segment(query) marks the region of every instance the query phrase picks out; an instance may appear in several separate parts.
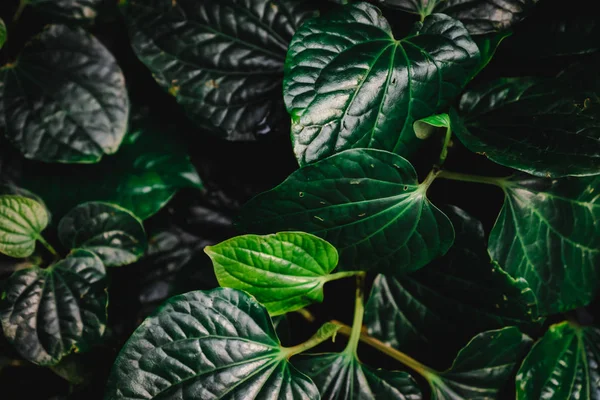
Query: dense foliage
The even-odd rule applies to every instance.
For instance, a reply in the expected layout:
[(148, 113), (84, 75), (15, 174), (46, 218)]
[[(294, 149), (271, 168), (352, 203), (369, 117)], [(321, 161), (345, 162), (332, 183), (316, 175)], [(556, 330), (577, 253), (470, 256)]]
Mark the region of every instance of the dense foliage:
[(600, 399), (600, 57), (600, 20), (590, 12), (593, 0), (576, 5), (554, 0), (378, 0), (368, 1), (262, 0), (10, 0), (0, 4), (0, 398), (71, 399), (449, 399)]

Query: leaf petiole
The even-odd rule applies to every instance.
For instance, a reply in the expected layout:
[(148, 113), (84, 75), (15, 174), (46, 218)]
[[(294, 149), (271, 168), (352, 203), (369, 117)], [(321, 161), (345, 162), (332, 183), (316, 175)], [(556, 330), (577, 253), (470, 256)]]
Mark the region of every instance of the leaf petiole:
[(460, 173), (447, 171), (440, 171), (437, 177), (442, 178), (453, 180), (468, 182), (487, 184), (498, 186), (502, 188), (506, 187), (507, 182), (510, 177), (498, 177), (482, 176), (467, 174)]
[(443, 144), (438, 163), (438, 167), (443, 165), (448, 154), (448, 148), (451, 140), (452, 134), (452, 130), (450, 124), (448, 124)]
[(18, 7), (13, 17), (13, 23), (18, 21), (20, 18), (24, 10), (29, 3), (29, 0), (20, 0), (19, 3)]
[(329, 322), (323, 325), (313, 336), (306, 341), (295, 346), (289, 347), (281, 347), (281, 356), (286, 359), (311, 349), (311, 348), (315, 347), (326, 340), (334, 336), (341, 327), (337, 324)]
[(364, 286), (365, 274), (360, 274), (356, 276), (356, 287), (355, 306), (353, 322), (348, 343), (344, 351), (347, 354), (358, 358), (357, 353), (358, 343), (359, 343), (362, 330), (362, 326), (364, 314)]
[(56, 259), (60, 258), (60, 254), (54, 249), (52, 245), (45, 240), (40, 234), (37, 238), (37, 239), (55, 258)]
[(325, 281), (325, 282), (329, 282), (337, 280), (360, 275), (365, 275), (365, 271), (343, 271), (345, 272), (341, 272), (330, 274), (324, 277)]

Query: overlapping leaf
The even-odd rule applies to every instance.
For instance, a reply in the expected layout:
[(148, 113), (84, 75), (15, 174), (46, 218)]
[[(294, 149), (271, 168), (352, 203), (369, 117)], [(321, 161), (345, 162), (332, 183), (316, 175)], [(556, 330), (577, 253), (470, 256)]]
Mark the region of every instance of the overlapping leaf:
[(371, 149), (352, 149), (304, 167), (290, 175), (283, 183), (272, 190), (262, 194), (247, 203), (240, 214), (239, 225), (251, 233), (266, 233), (290, 230), (304, 231), (321, 237), (335, 246), (340, 253), (340, 268), (346, 270), (376, 270), (394, 274), (416, 270), (447, 251), (453, 243), (454, 235), (452, 225), (446, 216), (427, 200), (425, 193), (426, 187), (418, 183), (416, 174), (411, 164), (402, 157), (388, 152)]
[(313, 162), (349, 148), (377, 148), (408, 156), (414, 151), (419, 142), (412, 129), (413, 122), (433, 114), (459, 93), (479, 64), (479, 50), (461, 23), (443, 14), (432, 15), (416, 26), (414, 32), (400, 40), (395, 40), (390, 26), (377, 8), (366, 3), (347, 5), (339, 11), (307, 21), (295, 34), (288, 52), (284, 82), (284, 95), (286, 106), (292, 118), (292, 135), (296, 157), (301, 165)]
[(526, 279), (538, 299), (540, 314), (545, 315), (563, 312), (588, 304), (593, 298), (598, 286), (600, 253), (600, 177), (570, 178), (556, 180), (527, 177), (515, 177), (504, 182), (505, 199), (503, 207), (490, 235), (489, 250), (491, 255), (511, 276)]
[(25, 197), (16, 195), (2, 195), (0, 198), (0, 252), (13, 257), (24, 258), (29, 256), (34, 252), (35, 248), (36, 242), (40, 237), (41, 232), (46, 228), (49, 218), (46, 210), (44, 206), (35, 200)]
[(106, 327), (107, 283), (104, 265), (96, 255), (88, 251), (79, 249), (72, 252), (68, 257), (45, 269), (33, 267), (17, 271), (9, 279), (6, 286), (6, 295), (0, 304), (0, 316), (4, 333), (7, 339), (25, 359), (40, 365), (52, 365), (58, 363), (62, 357), (74, 351), (83, 352), (100, 339)]
[(50, 14), (64, 19), (75, 20), (88, 20), (96, 18), (98, 7), (99, 9), (104, 0), (27, 0), (27, 4), (33, 7), (43, 13)]
[(91, 163), (99, 161), (104, 155), (116, 152), (125, 134), (129, 109), (129, 103), (123, 75), (113, 56), (97, 39), (81, 29), (71, 28), (61, 25), (50, 25), (28, 44), (15, 62), (0, 68), (0, 124), (9, 140), (18, 148), (25, 157), (48, 162), (81, 163)]

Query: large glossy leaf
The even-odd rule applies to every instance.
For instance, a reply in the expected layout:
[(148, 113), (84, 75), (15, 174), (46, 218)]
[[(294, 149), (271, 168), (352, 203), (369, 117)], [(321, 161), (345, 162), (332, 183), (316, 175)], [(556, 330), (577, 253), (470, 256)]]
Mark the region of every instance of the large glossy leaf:
[(89, 202), (77, 206), (62, 218), (58, 226), (58, 232), (60, 240), (66, 248), (81, 248), (89, 250), (98, 255), (105, 266), (120, 266), (130, 264), (134, 262), (144, 255), (147, 245), (146, 233), (141, 222), (137, 217), (127, 210), (109, 203)]
[(289, 230), (309, 232), (321, 237), (335, 246), (340, 253), (340, 268), (346, 270), (375, 270), (395, 274), (416, 270), (447, 251), (453, 243), (454, 235), (452, 225), (446, 216), (427, 200), (425, 193), (426, 187), (418, 184), (417, 177), (412, 165), (404, 158), (389, 152), (371, 149), (352, 149), (304, 167), (290, 175), (284, 182), (271, 191), (262, 194), (247, 203), (240, 214), (239, 224), (245, 229), (254, 233), (265, 233)]
[(598, 76), (598, 62), (572, 67), (554, 79), (521, 78), (501, 79), (465, 93), (461, 100), (461, 113), (468, 113), (467, 118), (464, 122), (453, 109), (450, 113), (453, 130), (464, 145), (472, 151), (482, 154), (500, 164), (539, 176), (550, 177), (595, 175), (600, 173), (600, 86)]
[(295, 30), (315, 12), (306, 1), (288, 0), (206, 0), (200, 2), (192, 0), (129, 0), (123, 8), (124, 13), (129, 25), (133, 48), (139, 58), (152, 72), (159, 85), (170, 92), (184, 108), (189, 117), (200, 125), (207, 126), (228, 140), (251, 140), (276, 129), (286, 118), (281, 96), (284, 63), (287, 47)]
[(533, 347), (521, 366), (516, 378), (517, 394), (517, 400), (531, 400), (544, 399), (551, 400), (568, 399), (595, 400), (600, 398), (600, 329), (593, 327), (585, 327), (577, 326), (568, 322), (564, 322), (550, 327), (547, 333)]
[(94, 254), (88, 251), (79, 249), (72, 252), (68, 257), (45, 269), (34, 267), (17, 271), (9, 279), (6, 286), (6, 294), (0, 305), (0, 316), (4, 333), (6, 337), (20, 354), (29, 361), (42, 365), (52, 365), (58, 363), (62, 357), (74, 351), (85, 352), (103, 335), (106, 326), (107, 284), (105, 269), (100, 259)]
[(172, 298), (162, 306), (137, 329), (126, 344), (115, 362), (108, 384), (105, 400), (128, 399), (179, 399), (183, 398), (214, 399), (226, 397), (244, 399), (318, 399), (319, 393), (313, 382), (294, 368), (287, 360), (266, 309), (244, 292), (231, 289), (217, 289), (207, 292), (196, 291)]
[(243, 290), (254, 296), (273, 315), (283, 314), (302, 308), (315, 302), (323, 302), (323, 286), (328, 281), (329, 275), (338, 264), (338, 254), (335, 248), (324, 240), (310, 234), (299, 232), (282, 232), (266, 236), (252, 235), (238, 236), (213, 246), (208, 246), (203, 250), (211, 257), (220, 286)]
[(102, 4), (104, 0), (27, 0), (27, 4), (33, 7), (43, 13), (50, 14), (64, 19), (75, 20), (82, 20), (95, 18), (97, 14), (97, 10)]
[(463, 22), (471, 34), (479, 35), (494, 32), (505, 30), (520, 21), (527, 15), (527, 11), (535, 5), (538, 0), (377, 0), (382, 4), (388, 6), (401, 9), (412, 13), (419, 14), (423, 17), (429, 15), (433, 12), (438, 12), (446, 14)]
[(449, 207), (444, 210), (451, 220), (456, 232), (455, 244), (446, 255), (418, 271), (399, 278), (381, 275), (376, 278), (366, 307), (365, 320), (369, 333), (383, 342), (415, 357), (431, 366), (442, 365), (476, 334), (483, 331), (514, 325), (524, 328), (534, 327), (538, 312), (535, 296), (523, 278), (513, 279), (496, 264), (492, 263), (487, 251), (483, 227), (481, 223), (457, 207)]
[(36, 241), (41, 237), (41, 233), (47, 225), (49, 217), (44, 206), (35, 200), (21, 196), (13, 195), (2, 195), (0, 198), (0, 253), (8, 255), (12, 257), (24, 258), (29, 256), (34, 252)]
[(431, 400), (497, 399), (500, 392), (511, 376), (531, 344), (531, 339), (524, 335), (516, 327), (508, 327), (498, 330), (485, 332), (477, 335), (459, 352), (451, 367), (442, 373), (429, 372), (427, 378), (432, 389)]
[(350, 148), (376, 148), (390, 151), (406, 156), (414, 151), (419, 142), (412, 128), (414, 121), (433, 114), (459, 93), (479, 64), (479, 51), (461, 23), (441, 14), (431, 16), (418, 24), (410, 35), (400, 40), (395, 40), (390, 26), (377, 8), (366, 2), (346, 6), (339, 11), (307, 21), (297, 32), (292, 40), (286, 61), (284, 84), (284, 98), (292, 120), (292, 137), (296, 156), (301, 166)]
[(346, 351), (341, 353), (330, 353), (300, 356), (292, 363), (302, 372), (311, 378), (318, 388), (322, 399), (353, 400), (357, 399), (400, 400), (422, 400), (422, 395), (420, 389), (412, 377), (407, 372), (389, 371), (379, 369), (375, 370), (360, 362), (354, 355)]
[(0, 126), (4, 127), (6, 135), (25, 157), (48, 162), (90, 163), (99, 161), (103, 155), (116, 152), (125, 134), (129, 109), (129, 103), (123, 75), (113, 56), (100, 42), (84, 30), (58, 25), (50, 25), (27, 45), (15, 63), (0, 68)]
[(537, 296), (540, 313), (546, 315), (567, 311), (587, 304), (592, 300), (598, 285), (598, 267), (600, 260), (600, 177), (570, 178), (556, 180), (527, 177), (516, 177), (503, 182), (505, 199), (503, 207), (490, 235), (489, 250), (492, 257), (513, 277), (524, 278)]
[(40, 195), (56, 216), (61, 217), (78, 204), (89, 201), (104, 201), (116, 204), (131, 211), (139, 218), (145, 219), (154, 214), (164, 206), (179, 189), (188, 187), (198, 189), (202, 188), (202, 183), (182, 143), (177, 140), (171, 127), (166, 127), (148, 121), (147, 125), (131, 132), (127, 135), (122, 146), (117, 154), (107, 157), (98, 164), (78, 166), (75, 170), (67, 166), (54, 166), (46, 172), (39, 164), (28, 165), (24, 172), (24, 176), (21, 185)]

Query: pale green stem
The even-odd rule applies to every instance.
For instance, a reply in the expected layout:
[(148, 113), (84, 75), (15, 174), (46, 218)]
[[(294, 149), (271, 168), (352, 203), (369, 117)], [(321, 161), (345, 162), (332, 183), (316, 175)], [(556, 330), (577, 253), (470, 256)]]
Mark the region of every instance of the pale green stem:
[(356, 286), (355, 305), (353, 322), (350, 335), (349, 340), (344, 352), (357, 358), (358, 358), (357, 353), (358, 344), (360, 340), (360, 336), (362, 331), (362, 327), (364, 314), (364, 287), (365, 273), (356, 276)]
[(24, 10), (29, 3), (29, 0), (20, 0), (18, 8), (13, 17), (13, 22), (17, 22), (21, 16)]
[(315, 322), (316, 318), (314, 316), (311, 312), (304, 308), (298, 310), (294, 310), (299, 314), (310, 323), (311, 323)]
[(419, 184), (419, 189), (422, 193), (426, 193), (428, 189), (433, 182), (439, 175), (442, 172), (436, 167), (434, 167), (429, 173), (425, 179), (424, 181)]
[(487, 184), (498, 186), (502, 188), (506, 187), (507, 181), (510, 177), (494, 177), (473, 175), (453, 172), (447, 171), (442, 171), (436, 176), (439, 178), (468, 182)]
[(58, 252), (40, 235), (39, 235), (37, 239), (55, 258), (60, 258), (60, 256)]
[(311, 338), (304, 342), (295, 346), (289, 347), (282, 347), (281, 352), (282, 357), (288, 359), (293, 356), (297, 354), (302, 353), (316, 346), (335, 335), (339, 329), (339, 325), (332, 323), (325, 323)]
[(443, 165), (448, 154), (448, 147), (450, 143), (452, 135), (452, 131), (450, 126), (447, 127), (447, 128), (445, 137), (438, 163), (438, 167)]
[(340, 272), (332, 274), (330, 274), (324, 277), (326, 283), (327, 282), (355, 276), (359, 275), (364, 274), (364, 271), (346, 271), (344, 272)]

